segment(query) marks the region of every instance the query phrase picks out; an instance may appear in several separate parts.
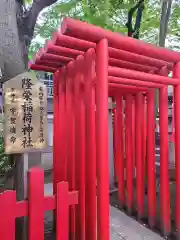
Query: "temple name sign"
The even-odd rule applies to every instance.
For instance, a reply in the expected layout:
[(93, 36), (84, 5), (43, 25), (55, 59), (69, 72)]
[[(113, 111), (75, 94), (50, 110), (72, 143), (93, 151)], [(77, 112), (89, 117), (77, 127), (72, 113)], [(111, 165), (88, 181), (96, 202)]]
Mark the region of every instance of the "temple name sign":
[(28, 72), (21, 74), (3, 84), (4, 102), (4, 117), (5, 121), (4, 128), (4, 135), (5, 153), (9, 154), (14, 153), (22, 153), (29, 152), (35, 150), (41, 150), (47, 147), (48, 143), (47, 134), (47, 89), (45, 85), (37, 80), (35, 76)]

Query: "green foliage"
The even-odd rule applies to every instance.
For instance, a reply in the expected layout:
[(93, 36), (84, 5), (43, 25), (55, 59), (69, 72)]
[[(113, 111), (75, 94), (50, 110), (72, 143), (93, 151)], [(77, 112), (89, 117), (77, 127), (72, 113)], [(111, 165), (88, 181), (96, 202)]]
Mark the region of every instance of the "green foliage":
[(22, 2), (26, 5), (28, 5), (32, 4), (33, 0), (25, 0)]
[(10, 171), (11, 170), (11, 166), (9, 162), (9, 158), (7, 154), (6, 156), (4, 153), (4, 141), (2, 135), (0, 138), (0, 174), (4, 174)]
[(11, 169), (11, 163), (10, 165), (8, 154), (7, 156), (4, 152), (4, 140), (3, 135), (1, 132), (0, 139), (0, 175), (4, 174), (10, 171)]
[(11, 170), (11, 166), (9, 156), (4, 153), (4, 145), (3, 130), (3, 120), (4, 122), (3, 117), (1, 113), (0, 120), (0, 175), (2, 175), (3, 173), (3, 175)]
[[(77, 0), (66, 0), (62, 1), (59, 1), (41, 13), (41, 14), (35, 28), (35, 39), (32, 43), (30, 49), (30, 59), (34, 51), (35, 53), (44, 43), (41, 39), (47, 39), (51, 38), (52, 34), (60, 25), (61, 20), (63, 16), (67, 16), (82, 20), (102, 27), (122, 34), (126, 34), (127, 32), (126, 24), (128, 11), (131, 7), (135, 5), (137, 1), (135, 0)], [(158, 41), (160, 22), (161, 5), (159, 0), (145, 0), (145, 8), (143, 14), (143, 18), (140, 31), (140, 38), (145, 41), (155, 44), (158, 44)], [(170, 48), (174, 48), (179, 49), (178, 43), (180, 36), (179, 32), (180, 28), (180, 3), (177, 1), (175, 1), (172, 6), (172, 13), (170, 19), (168, 31), (167, 42), (167, 46)]]

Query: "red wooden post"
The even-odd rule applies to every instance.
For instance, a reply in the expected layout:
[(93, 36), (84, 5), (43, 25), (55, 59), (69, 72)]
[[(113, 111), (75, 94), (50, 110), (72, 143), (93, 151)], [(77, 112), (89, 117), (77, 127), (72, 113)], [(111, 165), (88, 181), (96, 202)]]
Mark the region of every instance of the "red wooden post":
[(53, 130), (53, 190), (55, 194), (56, 192), (56, 188), (58, 181), (58, 160), (59, 162), (58, 155), (58, 125), (59, 119), (58, 110), (59, 106), (58, 99), (58, 82), (59, 72), (55, 72), (53, 76), (54, 80), (54, 84), (53, 91), (54, 89), (53, 96)]
[[(142, 96), (142, 112), (143, 116), (142, 121), (142, 153), (143, 169), (143, 182), (144, 180), (143, 184), (145, 184), (145, 180), (147, 176), (147, 93), (145, 95), (145, 92)], [(147, 92), (150, 90), (153, 88), (149, 88)]]
[(79, 203), (76, 207), (76, 239), (81, 240), (85, 240), (85, 120), (84, 97), (84, 92), (83, 85), (84, 78), (84, 71), (83, 73), (84, 67), (84, 58), (83, 56), (79, 56), (75, 62), (75, 67), (76, 72), (74, 82), (74, 89), (75, 101), (74, 99), (75, 105), (74, 104), (75, 114), (75, 181), (76, 179), (75, 185), (75, 189), (80, 192), (79, 193)]
[[(75, 128), (74, 107), (74, 63), (70, 62), (67, 66), (66, 90), (66, 106), (67, 128), (67, 171), (68, 177), (69, 187), (71, 191), (75, 189)], [(71, 235), (70, 239), (73, 240), (75, 239), (75, 207), (71, 205), (70, 210), (70, 237)]]
[[(176, 173), (176, 221), (177, 235), (177, 239), (179, 239), (180, 237), (180, 196), (180, 161), (179, 163), (180, 155), (180, 125), (179, 121), (180, 117), (180, 84), (174, 87), (174, 114), (175, 132), (175, 155)], [(173, 77), (175, 77), (180, 78), (180, 63), (178, 62), (175, 66), (173, 73)]]
[(159, 112), (160, 118), (159, 116), (160, 122), (160, 195), (161, 209), (162, 227), (162, 231), (164, 236), (168, 236), (170, 232), (171, 228), (170, 227), (170, 193), (169, 188), (168, 167), (168, 96), (167, 87), (164, 87), (160, 89), (159, 96)]
[(5, 240), (15, 240), (15, 221), (16, 207), (15, 209), (16, 203), (16, 192), (14, 191), (7, 191), (1, 194), (0, 195), (0, 239)]
[(42, 204), (44, 200), (44, 175), (43, 170), (38, 169), (34, 168), (34, 169), (29, 170), (28, 175), (28, 212), (29, 216), (28, 225), (28, 239), (31, 240), (37, 239), (40, 240), (44, 240), (44, 205)]
[(130, 214), (132, 213), (133, 201), (133, 184), (134, 170), (132, 152), (132, 102), (133, 100), (132, 95), (128, 94), (126, 97), (125, 116), (125, 137), (126, 155), (126, 173), (127, 191), (127, 203), (128, 213)]
[(172, 128), (171, 141), (174, 142), (175, 140), (175, 130), (174, 132), (175, 124), (175, 112), (174, 107), (175, 109), (174, 104), (174, 91), (173, 89), (172, 102)]
[(115, 160), (114, 160), (116, 163), (115, 168), (116, 166), (116, 171), (118, 183), (118, 194), (119, 200), (121, 205), (124, 206), (125, 202), (125, 191), (124, 183), (125, 185), (124, 176), (124, 143), (123, 145), (124, 138), (123, 119), (124, 118), (123, 115), (124, 115), (122, 106), (123, 100), (122, 96), (116, 95), (115, 99), (116, 101), (116, 109), (114, 122), (115, 130), (114, 135), (115, 133), (115, 141), (114, 145), (115, 155)]
[(57, 141), (58, 149), (58, 158), (56, 166), (53, 166), (53, 168), (55, 167), (56, 168), (55, 171), (57, 175), (57, 183), (61, 182), (62, 181), (67, 181), (67, 167), (66, 148), (66, 114), (66, 105), (65, 107), (66, 101), (65, 103), (66, 97), (66, 85), (65, 80), (66, 72), (66, 68), (64, 67), (59, 71), (58, 86), (58, 143)]
[(63, 34), (90, 41), (91, 42), (97, 42), (101, 39), (106, 38), (111, 46), (122, 49), (126, 50), (126, 51), (139, 54), (140, 56), (142, 55), (160, 59), (164, 60), (168, 62), (177, 62), (180, 58), (179, 53), (163, 48), (159, 48), (153, 45), (151, 45), (141, 41), (138, 41), (135, 39), (121, 35), (118, 33), (103, 29), (103, 28), (83, 22), (76, 20), (68, 18), (65, 18), (62, 25), (61, 29)]
[(148, 222), (150, 227), (154, 227), (155, 226), (156, 208), (156, 192), (155, 173), (155, 128), (154, 99), (154, 90), (148, 92), (147, 97), (147, 168), (148, 188)]
[(137, 204), (138, 217), (140, 220), (143, 216), (144, 212), (144, 173), (143, 175), (144, 167), (143, 155), (142, 138), (142, 130), (143, 125), (142, 123), (144, 120), (144, 115), (142, 110), (143, 104), (143, 98), (142, 93), (137, 93), (135, 99), (135, 148), (136, 168), (136, 188), (137, 194), (136, 192)]
[(147, 131), (147, 109), (146, 100), (146, 96), (143, 95), (142, 98), (142, 155), (144, 167), (143, 172), (145, 178), (145, 174), (146, 158), (146, 147)]
[[(135, 99), (133, 95), (132, 110), (132, 150), (133, 164), (135, 167)], [(134, 175), (134, 168), (133, 170), (133, 177)]]
[(66, 69), (64, 68), (59, 71), (57, 71), (54, 75), (54, 128), (53, 133), (54, 131), (53, 151), (54, 149), (53, 158), (53, 190), (55, 194), (56, 192), (57, 183), (63, 181), (67, 180), (66, 157), (66, 147), (65, 130), (66, 126), (65, 121), (66, 123), (65, 100), (65, 79)]
[(86, 224), (86, 240), (96, 240), (97, 232), (97, 208), (96, 203), (97, 205), (96, 192), (96, 138), (95, 133), (96, 135), (95, 128), (95, 96), (94, 83), (93, 83), (95, 76), (95, 53), (94, 49), (89, 49), (85, 55), (85, 74), (86, 72), (84, 84), (85, 90), (85, 126), (86, 140), (85, 138), (86, 144), (86, 157), (85, 168), (86, 174), (85, 178), (86, 188), (85, 202)]
[[(115, 107), (112, 111), (113, 115), (113, 152), (114, 156), (113, 154), (114, 158), (114, 182), (116, 183), (118, 182), (117, 175), (117, 163), (118, 165), (116, 154), (116, 127), (117, 123), (116, 125), (117, 119), (117, 110), (116, 112), (117, 105), (116, 108)], [(113, 95), (112, 98), (113, 102), (115, 102), (115, 99)]]
[(57, 185), (56, 208), (56, 240), (68, 240), (69, 238), (69, 229), (68, 225), (69, 221), (68, 217), (69, 215), (69, 208), (68, 201), (69, 203), (68, 190), (68, 183), (64, 182), (62, 182)]
[(97, 76), (96, 91), (96, 143), (97, 150), (96, 148), (97, 158), (97, 198), (97, 213), (98, 227), (97, 225), (98, 240), (109, 240), (109, 180), (109, 171), (108, 148), (108, 43), (107, 39), (103, 39), (97, 44), (96, 53), (97, 57), (96, 61), (96, 72)]

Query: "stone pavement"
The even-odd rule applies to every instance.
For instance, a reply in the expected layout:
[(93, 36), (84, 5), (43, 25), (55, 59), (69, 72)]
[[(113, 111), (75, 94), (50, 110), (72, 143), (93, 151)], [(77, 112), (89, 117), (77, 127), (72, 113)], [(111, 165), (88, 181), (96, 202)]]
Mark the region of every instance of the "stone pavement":
[[(127, 216), (122, 212), (117, 209), (117, 208), (110, 206), (110, 224), (111, 240), (163, 240), (163, 238), (158, 235), (145, 227), (141, 225), (136, 221)], [(45, 225), (49, 226), (50, 230), (52, 229), (52, 215), (48, 213), (49, 214), (45, 214)], [(52, 195), (52, 185), (53, 184), (49, 183), (45, 185), (45, 195)], [(46, 240), (55, 240), (54, 235), (53, 237), (51, 233), (48, 233), (48, 229), (47, 228), (47, 233), (45, 237)]]
[(133, 219), (132, 219), (126, 215), (122, 212), (117, 209), (117, 208), (110, 206), (110, 224), (111, 236), (111, 240), (157, 240), (163, 240), (163, 238), (162, 237), (143, 226)]

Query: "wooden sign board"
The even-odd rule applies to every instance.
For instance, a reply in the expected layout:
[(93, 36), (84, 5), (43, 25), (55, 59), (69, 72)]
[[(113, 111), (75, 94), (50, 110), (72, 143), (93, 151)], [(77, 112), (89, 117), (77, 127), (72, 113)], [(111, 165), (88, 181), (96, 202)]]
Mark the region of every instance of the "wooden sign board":
[(4, 126), (4, 134), (5, 152), (9, 154), (12, 153), (22, 153), (29, 152), (36, 149), (42, 149), (46, 148), (48, 144), (47, 133), (48, 126), (47, 125), (47, 89), (45, 85), (37, 80), (35, 76), (28, 72), (17, 76), (3, 84), (4, 102), (4, 117), (5, 121)]

